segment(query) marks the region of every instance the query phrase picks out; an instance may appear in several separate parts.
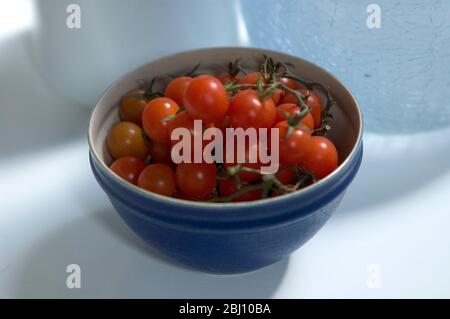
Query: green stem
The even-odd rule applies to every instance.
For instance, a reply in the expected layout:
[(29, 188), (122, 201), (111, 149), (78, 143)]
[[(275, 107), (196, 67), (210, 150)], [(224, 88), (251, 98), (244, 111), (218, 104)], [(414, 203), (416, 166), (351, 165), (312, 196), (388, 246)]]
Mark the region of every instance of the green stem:
[(249, 192), (261, 189), (262, 190), (264, 186), (262, 185), (265, 183), (261, 183), (261, 184), (254, 185), (250, 185), (245, 187), (240, 188), (238, 191), (228, 196), (224, 197), (215, 198), (209, 201), (212, 202), (229, 202)]

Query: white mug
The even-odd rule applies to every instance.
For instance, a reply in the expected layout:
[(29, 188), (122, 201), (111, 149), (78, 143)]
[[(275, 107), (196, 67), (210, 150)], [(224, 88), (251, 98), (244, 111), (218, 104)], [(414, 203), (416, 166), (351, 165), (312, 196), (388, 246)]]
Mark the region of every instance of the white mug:
[(34, 0), (36, 26), (32, 35), (32, 43), (35, 59), (42, 74), (52, 88), (84, 105), (93, 106), (99, 95), (118, 77), (145, 62), (169, 53), (196, 48), (220, 46), (248, 46), (248, 37), (239, 0), (126, 0)]

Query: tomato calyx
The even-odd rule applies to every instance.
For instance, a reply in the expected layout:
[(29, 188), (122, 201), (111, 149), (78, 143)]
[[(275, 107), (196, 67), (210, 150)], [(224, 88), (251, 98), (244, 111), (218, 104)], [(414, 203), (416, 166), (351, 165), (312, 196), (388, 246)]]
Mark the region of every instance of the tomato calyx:
[(227, 68), (227, 73), (233, 78), (234, 78), (240, 73), (246, 74), (246, 73), (245, 69), (241, 66), (240, 61), (241, 59), (239, 58), (234, 61), (235, 62), (231, 61), (229, 62)]
[(128, 97), (141, 99), (145, 99), (147, 102), (155, 98), (159, 97), (163, 97), (165, 95), (161, 92), (157, 91), (153, 91), (155, 82), (159, 79), (155, 77), (149, 82), (145, 80), (141, 80), (139, 81), (140, 85), (143, 89), (143, 93), (135, 93), (128, 95)]
[(168, 77), (174, 79), (180, 77), (186, 76), (187, 77), (195, 77), (202, 74), (198, 73), (197, 72), (202, 64), (199, 63), (195, 65), (191, 70), (186, 72), (187, 73), (175, 74), (167, 74)]

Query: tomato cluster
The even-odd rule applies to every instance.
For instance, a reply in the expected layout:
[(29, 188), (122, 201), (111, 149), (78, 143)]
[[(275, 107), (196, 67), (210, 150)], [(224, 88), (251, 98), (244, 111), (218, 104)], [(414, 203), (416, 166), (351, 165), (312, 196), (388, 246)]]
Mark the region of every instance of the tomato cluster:
[[(319, 94), (296, 78), (267, 65), (267, 58), (260, 70), (244, 73), (235, 61), (233, 70), (215, 75), (185, 75), (169, 80), (162, 94), (154, 94), (143, 88), (131, 91), (122, 98), (119, 107), (120, 121), (112, 127), (107, 137), (106, 146), (114, 161), (110, 166), (111, 170), (127, 181), (141, 188), (161, 195), (199, 201), (247, 201), (285, 194), (309, 185), (333, 172), (338, 166), (338, 153), (333, 143), (323, 135), (330, 127), (324, 116), (324, 105)], [(228, 128), (277, 128), (279, 132), (279, 150), (280, 168), (277, 173), (266, 176), (259, 172), (260, 163), (185, 163), (175, 164), (171, 157), (171, 150), (178, 141), (170, 138), (175, 128), (187, 128), (194, 139), (194, 120), (201, 120), (204, 127), (214, 127), (224, 130)], [(248, 153), (250, 145), (246, 149), (236, 151)]]

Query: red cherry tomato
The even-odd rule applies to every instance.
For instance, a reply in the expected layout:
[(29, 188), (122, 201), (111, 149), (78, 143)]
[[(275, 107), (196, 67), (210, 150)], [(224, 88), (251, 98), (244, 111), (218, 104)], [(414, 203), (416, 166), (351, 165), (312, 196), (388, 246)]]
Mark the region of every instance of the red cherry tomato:
[(271, 128), (275, 122), (276, 118), (276, 109), (273, 101), (269, 98), (262, 100), (256, 91), (250, 90), (246, 90), (240, 92), (232, 98), (228, 114), (230, 126), (235, 128), (239, 127), (244, 128)]
[(170, 141), (169, 134), (167, 126), (167, 121), (165, 121), (169, 116), (173, 116), (178, 112), (179, 108), (178, 104), (171, 99), (162, 97), (154, 99), (147, 105), (143, 112), (142, 119), (143, 127), (146, 133), (154, 142), (161, 143), (169, 143)]
[(258, 78), (262, 78), (261, 79), (265, 85), (266, 82), (264, 78), (263, 78), (261, 73), (259, 72), (252, 72), (247, 74), (240, 79), (239, 84), (246, 84), (253, 85), (257, 84), (257, 82)]
[[(287, 118), (286, 113), (290, 116), (293, 116), (301, 111), (297, 104), (289, 103), (284, 103), (286, 104), (282, 104), (277, 107), (277, 116), (276, 121), (278, 122), (282, 121), (287, 120)], [(301, 119), (300, 123), (306, 126), (309, 130), (314, 130), (314, 119), (310, 112), (306, 116)]]
[(171, 148), (170, 144), (162, 143), (153, 143), (152, 147), (150, 149), (151, 161), (154, 163), (161, 163), (170, 165), (172, 164), (171, 155)]
[(216, 168), (214, 164), (200, 163), (201, 164), (193, 163), (180, 163), (176, 169), (176, 183), (180, 191), (189, 198), (194, 199), (203, 199), (213, 193), (216, 186)]
[(164, 96), (173, 100), (173, 101), (179, 105), (183, 105), (183, 97), (186, 89), (188, 85), (192, 79), (192, 77), (187, 76), (183, 76), (174, 79), (170, 81), (166, 88)]
[(232, 76), (227, 72), (223, 72), (216, 76), (222, 84), (226, 84), (231, 82), (238, 83), (242, 77), (238, 74), (234, 76)]
[(286, 165), (301, 165), (305, 156), (308, 147), (311, 139), (311, 133), (299, 128), (294, 128), (292, 132), (287, 139), (286, 137), (288, 130), (288, 125), (287, 121), (283, 121), (276, 124), (275, 127), (279, 129), (280, 138), (279, 145), (279, 149), (280, 163)]
[[(316, 92), (312, 91), (303, 88), (297, 90), (303, 95), (309, 95), (305, 103), (311, 108), (311, 113), (314, 119), (314, 126), (316, 129), (321, 127), (321, 114), (323, 109), (323, 105), (321, 100), (319, 96)], [(297, 100), (294, 94), (286, 93), (281, 100), (282, 104), (288, 103), (292, 103), (297, 104)]]
[(183, 100), (183, 104), (186, 110), (193, 119), (199, 119), (203, 121), (205, 125), (211, 123), (217, 123), (223, 121), (228, 110), (229, 106), (228, 95), (222, 83), (215, 77), (207, 75), (202, 75), (193, 79), (186, 88)]
[(195, 149), (195, 140), (201, 141), (201, 151), (200, 158), (203, 158), (203, 151), (205, 146), (211, 142), (203, 139), (203, 135), (204, 129), (202, 126), (201, 131), (194, 131), (194, 121), (186, 111), (182, 111), (174, 118), (168, 123), (169, 133), (171, 137), (171, 142), (172, 146), (174, 146), (181, 141), (181, 138), (172, 138), (172, 134), (175, 129), (179, 128), (183, 128), (188, 129), (190, 134), (191, 156), (191, 162), (193, 162), (195, 158), (194, 159)]
[(138, 186), (144, 189), (161, 195), (168, 196), (172, 196), (175, 192), (176, 188), (175, 181), (175, 176), (173, 171), (171, 167), (167, 165), (159, 163), (148, 165), (139, 175), (138, 182)]
[(320, 179), (325, 177), (336, 169), (338, 165), (338, 154), (336, 149), (333, 143), (328, 139), (324, 137), (320, 136), (313, 136), (310, 141), (307, 149), (306, 154), (303, 160), (303, 167), (310, 171), (314, 173), (316, 177)]
[(281, 100), (282, 92), (282, 90), (278, 88), (276, 88), (274, 93), (271, 96), (272, 101), (273, 101), (275, 106), (278, 106)]
[[(220, 196), (225, 197), (229, 196), (235, 193), (239, 190), (234, 180), (235, 179), (227, 179), (225, 180), (221, 180), (219, 184), (219, 188)], [(232, 202), (237, 202), (252, 201), (257, 200), (262, 198), (262, 191), (260, 190), (254, 190), (245, 193), (232, 200)]]
[(284, 166), (286, 167), (281, 167), (276, 175), (276, 178), (282, 183), (286, 185), (288, 184), (292, 184), (295, 182), (296, 178), (296, 174), (295, 167), (289, 166)]
[(119, 176), (129, 182), (133, 184), (137, 184), (137, 181), (140, 174), (145, 167), (146, 166), (144, 161), (135, 157), (127, 156), (125, 157), (121, 157), (116, 160), (111, 164), (110, 169)]
[[(299, 87), (298, 83), (294, 80), (289, 78), (283, 77), (281, 78), (280, 78), (276, 81), (282, 83), (288, 87), (293, 90), (297, 90)], [(281, 94), (283, 98), (288, 92), (287, 93), (284, 89)]]
[(168, 122), (168, 127), (169, 133), (171, 140), (172, 145), (175, 145), (181, 139), (172, 139), (171, 135), (174, 130), (178, 128), (185, 128), (189, 130), (192, 136), (192, 142), (193, 144), (194, 132), (194, 121), (186, 111), (181, 111), (183, 112), (178, 113), (173, 119)]

